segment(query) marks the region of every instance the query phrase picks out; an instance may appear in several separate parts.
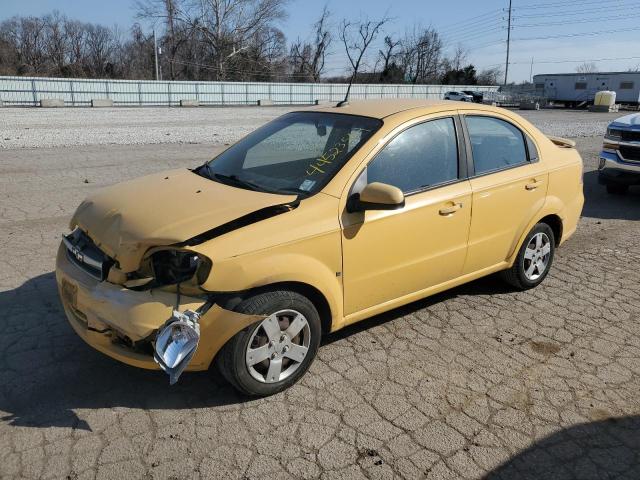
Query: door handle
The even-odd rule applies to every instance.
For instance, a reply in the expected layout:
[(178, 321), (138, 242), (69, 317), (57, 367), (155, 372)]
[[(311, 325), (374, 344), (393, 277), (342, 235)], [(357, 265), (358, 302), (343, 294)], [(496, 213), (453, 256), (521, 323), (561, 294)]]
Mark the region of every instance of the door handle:
[(463, 203), (454, 203), (454, 204), (448, 207), (440, 209), (439, 212), (440, 215), (445, 216), (451, 215), (455, 213), (463, 207)]
[(525, 185), (525, 189), (529, 191), (535, 190), (536, 189), (543, 184), (543, 181), (539, 180), (534, 180), (534, 181)]

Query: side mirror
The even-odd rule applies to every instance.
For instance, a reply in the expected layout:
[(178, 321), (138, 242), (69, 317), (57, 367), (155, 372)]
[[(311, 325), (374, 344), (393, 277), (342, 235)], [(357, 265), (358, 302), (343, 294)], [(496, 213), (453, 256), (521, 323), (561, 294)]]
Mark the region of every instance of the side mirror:
[(365, 186), (363, 190), (359, 193), (353, 194), (349, 199), (347, 203), (347, 211), (350, 213), (368, 210), (391, 210), (403, 208), (405, 204), (404, 193), (398, 188), (391, 185), (378, 182), (374, 182)]

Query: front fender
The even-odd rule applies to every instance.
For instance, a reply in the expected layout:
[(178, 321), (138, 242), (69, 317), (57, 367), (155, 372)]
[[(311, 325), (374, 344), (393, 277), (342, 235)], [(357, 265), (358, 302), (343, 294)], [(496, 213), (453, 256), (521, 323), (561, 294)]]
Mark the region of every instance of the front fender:
[(205, 290), (217, 292), (237, 292), (284, 282), (291, 282), (302, 283), (312, 287), (319, 291), (327, 301), (331, 311), (332, 323), (332, 331), (338, 329), (341, 325), (343, 315), (342, 300), (342, 285), (340, 273), (341, 265), (330, 265), (312, 256), (299, 252), (276, 252), (269, 251), (237, 257), (215, 263), (209, 278), (202, 286)]

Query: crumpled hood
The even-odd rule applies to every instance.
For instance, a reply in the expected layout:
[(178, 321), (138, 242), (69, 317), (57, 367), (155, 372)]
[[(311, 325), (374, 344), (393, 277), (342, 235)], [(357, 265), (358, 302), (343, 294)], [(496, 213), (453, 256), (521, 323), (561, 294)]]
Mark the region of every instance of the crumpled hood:
[(164, 246), (185, 241), (206, 231), (263, 208), (294, 201), (296, 197), (291, 195), (279, 195), (252, 191), (225, 185), (200, 176), (187, 169), (180, 169), (141, 177), (105, 188), (90, 196), (80, 204), (70, 223), (71, 228), (78, 226), (88, 234), (98, 247), (118, 262), (124, 272), (136, 271), (147, 248), (155, 246)]
[(619, 118), (610, 124), (610, 126), (631, 129), (635, 130), (640, 129), (640, 114), (630, 114)]

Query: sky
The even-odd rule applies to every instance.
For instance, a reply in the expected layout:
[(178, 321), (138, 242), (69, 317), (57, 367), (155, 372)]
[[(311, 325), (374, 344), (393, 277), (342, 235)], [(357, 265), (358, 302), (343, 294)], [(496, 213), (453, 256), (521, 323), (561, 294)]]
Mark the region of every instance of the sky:
[[(583, 61), (594, 61), (600, 71), (612, 71), (625, 70), (640, 65), (640, 0), (512, 0), (512, 20), (509, 81), (519, 82), (529, 80), (531, 74), (571, 72)], [(289, 41), (310, 38), (312, 27), (326, 3), (332, 14), (332, 21), (336, 30), (342, 18), (355, 19), (365, 17), (376, 19), (386, 15), (394, 19), (386, 28), (386, 33), (402, 34), (416, 26), (433, 26), (443, 35), (447, 52), (452, 52), (459, 44), (468, 51), (468, 61), (479, 69), (505, 65), (506, 49), (508, 0), (451, 0), (447, 2), (426, 0), (290, 0), (287, 19), (279, 25)], [(136, 20), (133, 0), (0, 0), (0, 21), (15, 15), (42, 15), (57, 9), (71, 18), (128, 29)], [(325, 75), (343, 74), (348, 62), (336, 34)], [(373, 67), (375, 53), (383, 45), (384, 33), (372, 44), (368, 66)], [(603, 7), (606, 3), (606, 15)]]

